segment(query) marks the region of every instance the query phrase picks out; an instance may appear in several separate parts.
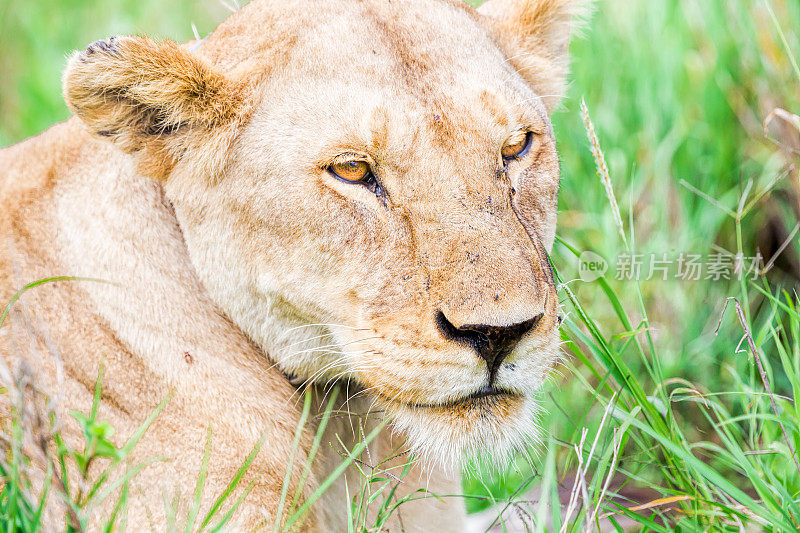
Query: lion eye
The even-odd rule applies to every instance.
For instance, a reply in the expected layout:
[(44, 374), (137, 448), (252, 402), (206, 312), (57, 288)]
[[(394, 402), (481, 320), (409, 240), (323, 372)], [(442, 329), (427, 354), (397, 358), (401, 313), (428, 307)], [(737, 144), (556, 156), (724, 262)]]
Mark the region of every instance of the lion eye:
[(507, 161), (520, 158), (527, 153), (532, 143), (533, 134), (530, 132), (525, 132), (521, 138), (518, 137), (510, 139), (502, 149), (501, 152), (503, 159)]
[(330, 166), (328, 170), (338, 178), (347, 182), (362, 182), (368, 179), (371, 174), (370, 165), (363, 161), (354, 160), (336, 164)]

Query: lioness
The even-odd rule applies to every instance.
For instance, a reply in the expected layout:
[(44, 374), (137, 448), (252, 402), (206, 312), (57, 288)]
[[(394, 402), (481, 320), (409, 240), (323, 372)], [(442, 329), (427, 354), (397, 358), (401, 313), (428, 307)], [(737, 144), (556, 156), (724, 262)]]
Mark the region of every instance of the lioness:
[[(128, 528), (162, 530), (172, 511), (183, 517), (193, 500), (210, 426), (211, 446), (199, 512), (207, 512), (266, 431), (267, 437), (240, 486), (253, 485), (228, 526), (249, 529), (285, 520), (293, 494), (308, 498), (342, 461), (342, 455), (387, 415), (392, 423), (359, 459), (362, 469), (399, 450), (394, 464), (408, 462), (407, 450), (419, 459), (401, 481), (395, 499), (424, 487), (442, 498), (420, 498), (399, 508), (392, 527), (409, 531), (462, 531), (464, 514), (460, 492), (458, 468), (462, 458), (477, 454), (500, 461), (535, 437), (535, 396), (558, 352), (558, 301), (548, 256), (554, 240), (559, 164), (549, 115), (564, 91), (571, 22), (579, 6), (571, 0), (490, 0), (477, 11), (458, 0), (254, 0), (225, 21), (204, 41), (187, 46), (135, 36), (98, 41), (70, 58), (63, 79), (64, 97), (75, 117), (0, 153), (0, 296), (7, 302), (24, 283), (55, 276), (72, 276), (105, 281), (60, 281), (25, 292), (0, 332), (6, 380), (27, 376), (39, 400), (54, 404), (68, 442), (78, 447), (80, 429), (67, 410), (89, 411), (100, 366), (104, 366), (100, 415), (116, 429), (115, 440), (124, 442), (167, 395), (171, 400), (134, 449), (131, 463), (163, 456), (133, 478), (128, 495)], [(303, 531), (345, 531), (349, 501), (361, 481), (351, 468), (332, 485), (303, 518)], [(301, 476), (328, 392), (335, 381), (345, 384), (337, 408), (350, 416), (331, 416), (308, 479)], [(303, 407), (302, 383), (319, 389), (297, 447), (292, 445)], [(110, 498), (91, 515), (95, 529), (109, 517), (116, 498)], [(291, 475), (283, 482), (293, 448)]]

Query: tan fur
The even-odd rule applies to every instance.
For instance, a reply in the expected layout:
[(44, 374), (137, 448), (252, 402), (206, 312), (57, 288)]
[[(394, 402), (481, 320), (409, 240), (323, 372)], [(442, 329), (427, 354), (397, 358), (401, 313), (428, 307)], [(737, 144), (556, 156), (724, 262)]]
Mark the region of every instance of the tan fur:
[[(0, 296), (6, 301), (25, 283), (50, 276), (79, 276), (111, 282), (61, 281), (26, 292), (0, 331), (0, 349), (9, 368), (5, 382), (23, 374), (37, 386), (33, 398), (53, 398), (68, 441), (76, 446), (80, 432), (67, 410), (89, 411), (97, 369), (106, 366), (100, 416), (112, 423), (122, 444), (165, 396), (172, 399), (134, 451), (134, 462), (161, 456), (168, 460), (148, 466), (132, 481), (128, 526), (133, 530), (164, 528), (166, 500), (176, 497), (186, 515), (200, 468), (207, 429), (211, 427), (212, 447), (201, 510), (208, 510), (265, 430), (270, 436), (244, 479), (255, 487), (235, 517), (235, 527), (250, 528), (273, 523), (302, 402), (287, 374), (318, 387), (338, 381), (350, 384), (347, 407), (369, 430), (382, 415), (361, 416), (371, 409), (390, 414), (392, 426), (361, 459), (375, 462), (403, 443), (421, 457), (400, 488), (400, 495), (425, 487), (442, 494), (460, 493), (457, 466), (465, 455), (480, 454), (500, 461), (535, 436), (535, 394), (556, 355), (558, 304), (547, 255), (554, 238), (559, 171), (548, 113), (563, 90), (572, 2), (561, 0), (492, 0), (478, 13), (458, 1), (253, 0), (192, 49), (136, 36), (97, 43), (72, 56), (64, 76), (64, 97), (76, 117), (0, 154)], [(444, 337), (435, 322), (440, 311), (457, 327), (469, 324), (510, 325), (544, 314), (497, 371), (497, 384), (515, 394), (463, 402), (486, 383), (487, 365), (467, 346)], [(405, 531), (461, 531), (462, 501), (431, 498), (400, 507)], [(359, 485), (357, 471), (351, 470), (313, 507), (301, 529), (312, 531), (345, 531), (347, 482), (351, 496)], [(361, 436), (340, 416), (327, 429), (321, 454), (301, 492), (307, 497), (338, 464), (337, 439), (351, 447)], [(358, 157), (372, 163), (384, 193), (336, 180), (324, 167), (343, 158)], [(535, 132), (532, 151), (502, 172), (501, 147), (521, 129)], [(304, 463), (318, 419), (312, 418), (293, 462)], [(111, 499), (94, 516), (94, 528), (111, 512)], [(294, 495), (302, 469), (295, 468), (288, 494)]]
[(504, 48), (511, 62), (542, 98), (550, 111), (558, 103), (565, 89), (566, 78), (568, 71), (568, 60), (567, 49), (571, 36), (580, 20), (585, 17), (591, 6), (590, 0), (540, 0), (536, 2), (520, 2), (516, 0), (490, 0), (481, 5), (479, 11), (493, 20), (494, 28), (501, 37), (500, 46)]

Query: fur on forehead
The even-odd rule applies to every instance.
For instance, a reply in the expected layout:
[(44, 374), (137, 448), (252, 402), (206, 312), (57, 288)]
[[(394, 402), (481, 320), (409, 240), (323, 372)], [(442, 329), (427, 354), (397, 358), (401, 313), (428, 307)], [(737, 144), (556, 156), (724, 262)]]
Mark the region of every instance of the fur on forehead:
[[(169, 41), (159, 43), (142, 37), (128, 37), (95, 43), (84, 52), (73, 55), (64, 76), (65, 102), (93, 133), (112, 141), (134, 156), (142, 173), (164, 180), (181, 160), (187, 160), (194, 173), (220, 173), (228, 148), (252, 109), (253, 87), (268, 79), (279, 83), (299, 74), (308, 79), (322, 79), (331, 73), (332, 64), (342, 71), (357, 63), (365, 87), (373, 80), (390, 79), (398, 92), (412, 92), (424, 99), (432, 98), (435, 87), (455, 87), (454, 81), (487, 76), (486, 61), (512, 66), (552, 111), (563, 93), (567, 71), (567, 47), (575, 16), (584, 10), (585, 2), (574, 0), (490, 0), (477, 11), (457, 0), (409, 0), (401, 5), (380, 0), (289, 0), (282, 2), (255, 0), (230, 17), (201, 46), (190, 49)], [(336, 47), (326, 46), (332, 37), (341, 40)], [(441, 14), (447, 14), (448, 27), (441, 27)]]
[[(299, 67), (305, 75), (311, 74), (323, 79), (335, 73), (329, 65), (338, 65), (337, 70), (357, 68), (368, 74), (371, 65), (373, 77), (363, 77), (364, 84), (374, 80), (392, 80), (402, 91), (413, 90), (423, 94), (444, 80), (470, 77), (477, 79), (490, 74), (480, 56), (496, 63), (503, 82), (511, 78), (501, 74), (501, 67), (511, 67), (543, 100), (549, 113), (563, 96), (568, 70), (567, 46), (572, 35), (589, 12), (591, 0), (488, 0), (477, 11), (461, 0), (410, 0), (392, 3), (381, 0), (316, 0), (310, 7), (307, 0), (289, 0), (285, 2), (251, 2), (217, 28), (198, 51), (220, 69), (230, 71), (254, 69), (262, 71), (259, 80), (275, 76), (285, 79)], [(310, 10), (325, 12), (325, 17), (310, 16)], [(331, 38), (347, 46), (330, 47)], [(348, 61), (342, 66), (342, 54), (349, 55)], [(447, 20), (447, 27), (442, 26), (441, 20)], [(253, 25), (260, 31), (253, 34)]]

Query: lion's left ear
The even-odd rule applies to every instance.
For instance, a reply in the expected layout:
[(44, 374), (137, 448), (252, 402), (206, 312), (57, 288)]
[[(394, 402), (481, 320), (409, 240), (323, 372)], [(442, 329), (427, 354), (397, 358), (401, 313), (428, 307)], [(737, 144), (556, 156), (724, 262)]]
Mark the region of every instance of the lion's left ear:
[(589, 12), (591, 0), (488, 0), (477, 10), (488, 19), (511, 63), (543, 99), (549, 112), (556, 106), (564, 94), (568, 72), (568, 46), (578, 21)]
[(167, 178), (177, 160), (194, 144), (204, 143), (208, 149), (202, 151), (219, 157), (220, 149), (232, 133), (245, 110), (245, 88), (238, 83), (217, 72), (203, 60), (175, 42), (169, 41), (158, 42), (144, 37), (121, 37), (93, 43), (85, 51), (72, 54), (63, 77), (63, 89), (65, 101), (74, 114), (84, 122), (92, 133), (112, 141), (127, 153), (134, 154), (141, 171), (154, 178)]

